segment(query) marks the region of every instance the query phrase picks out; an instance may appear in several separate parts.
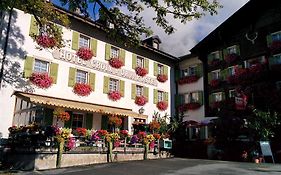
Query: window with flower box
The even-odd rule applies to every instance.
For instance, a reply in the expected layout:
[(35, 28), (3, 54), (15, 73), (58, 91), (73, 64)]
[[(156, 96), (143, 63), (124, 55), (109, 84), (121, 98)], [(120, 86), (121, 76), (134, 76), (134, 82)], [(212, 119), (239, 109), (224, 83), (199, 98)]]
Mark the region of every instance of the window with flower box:
[(89, 84), (92, 89), (93, 92), (95, 88), (95, 73), (85, 71), (70, 67), (69, 69), (68, 86), (70, 87), (74, 87), (77, 83), (80, 84)]
[(222, 101), (222, 92), (217, 92), (219, 93), (213, 93), (213, 95), (214, 99), (212, 99), (216, 102), (218, 102)]
[(136, 85), (136, 95), (139, 96), (144, 95), (144, 87), (142, 86)]
[(244, 64), (245, 68), (249, 68), (256, 64), (261, 63), (259, 64), (263, 64), (266, 63), (266, 59), (265, 56), (259, 56), (261, 57), (254, 58), (247, 60), (244, 61)]
[(35, 59), (34, 64), (34, 72), (42, 73), (46, 72), (50, 72), (48, 71), (49, 69), (49, 62), (40, 60), (39, 59)]
[(111, 58), (119, 58), (119, 49), (115, 47), (111, 46)]
[(212, 59), (220, 59), (220, 51), (214, 51), (216, 52), (212, 52), (211, 55)]
[(229, 98), (234, 98), (236, 93), (237, 92), (233, 89), (232, 89), (230, 90), (229, 91)]
[(281, 40), (281, 31), (276, 32), (271, 34), (272, 41), (277, 41)]
[(89, 48), (90, 46), (90, 38), (84, 35), (81, 35), (80, 33), (79, 40), (79, 48)]
[(196, 75), (196, 70), (197, 66), (191, 66), (186, 69), (182, 70), (182, 75), (180, 76), (184, 77), (189, 76)]
[(232, 76), (235, 75), (235, 66), (231, 66), (233, 67), (228, 67), (228, 76)]
[(158, 102), (163, 101), (164, 101), (164, 92), (162, 91), (158, 91)]
[(84, 117), (84, 115), (83, 114), (75, 113), (74, 112), (71, 123), (71, 128), (74, 129), (83, 127)]
[(87, 50), (91, 51), (92, 55), (95, 56), (96, 56), (97, 52), (97, 40), (88, 36), (82, 34), (75, 31), (73, 31), (72, 36), (72, 49), (76, 51), (78, 51), (85, 48), (90, 48)]
[(235, 45), (227, 48), (227, 53), (229, 54), (233, 54), (237, 53), (237, 47)]
[(110, 77), (109, 86), (109, 90), (112, 91), (119, 91), (119, 80), (111, 78)]
[(136, 65), (138, 67), (144, 68), (144, 58), (143, 58), (139, 56), (137, 56)]
[(87, 77), (88, 77), (88, 73), (86, 72), (81, 70), (77, 70), (76, 75), (76, 83), (82, 83), (86, 84), (88, 82)]
[(214, 80), (220, 79), (220, 70), (214, 70), (216, 71), (212, 71), (211, 74), (211, 79)]

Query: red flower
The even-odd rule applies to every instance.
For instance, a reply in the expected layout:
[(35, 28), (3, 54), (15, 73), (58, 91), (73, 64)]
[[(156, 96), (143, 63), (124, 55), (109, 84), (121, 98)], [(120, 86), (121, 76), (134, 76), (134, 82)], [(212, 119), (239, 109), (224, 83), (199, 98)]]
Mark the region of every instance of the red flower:
[(138, 138), (141, 139), (145, 138), (146, 136), (146, 132), (142, 131), (140, 131), (137, 135)]
[(112, 101), (116, 101), (120, 99), (121, 97), (121, 93), (118, 91), (112, 91), (108, 93), (109, 99), (114, 100)]
[(269, 47), (269, 48), (272, 54), (273, 53), (274, 54), (280, 52), (281, 50), (281, 41), (280, 40), (276, 40), (274, 41), (273, 41)]
[(147, 102), (147, 98), (144, 96), (136, 96), (135, 100), (135, 104), (140, 105), (138, 106), (142, 106), (146, 104)]
[(101, 138), (103, 138), (109, 133), (105, 130), (98, 130), (97, 133), (98, 131), (98, 136)]
[(84, 60), (90, 60), (93, 56), (93, 54), (90, 48), (79, 48), (79, 49), (76, 54), (78, 57)]
[(118, 133), (120, 133), (120, 137), (123, 138), (130, 136), (129, 135), (129, 134), (127, 130), (122, 130)]
[(33, 84), (41, 88), (48, 88), (52, 85), (53, 81), (51, 77), (49, 77), (48, 73), (32, 73), (31, 77), (29, 79)]
[(210, 66), (215, 67), (221, 64), (221, 60), (217, 59), (213, 59), (210, 63)]
[(57, 43), (55, 38), (53, 37), (52, 37), (45, 35), (39, 35), (36, 39), (37, 44), (42, 47), (45, 48), (51, 48), (55, 47)]
[(65, 111), (61, 112), (57, 112), (55, 113), (54, 111), (54, 116), (58, 117), (56, 118), (64, 122), (67, 121), (69, 121), (70, 117), (69, 113), (67, 112), (63, 112)]
[(237, 83), (237, 77), (234, 75), (229, 76), (227, 77), (227, 81), (229, 84), (233, 84)]
[(157, 108), (162, 111), (165, 111), (167, 109), (168, 105), (169, 104), (165, 101), (161, 101), (157, 103)]
[(235, 53), (230, 53), (232, 54), (227, 54), (225, 58), (225, 61), (228, 63), (232, 63), (239, 59), (239, 55)]
[(87, 96), (91, 93), (92, 89), (90, 85), (82, 83), (76, 83), (73, 89), (75, 94), (82, 96)]
[(218, 79), (213, 79), (215, 80), (211, 80), (210, 85), (211, 87), (215, 87), (219, 86), (220, 82), (220, 80)]
[(115, 115), (111, 116), (110, 115), (108, 123), (111, 125), (113, 125), (117, 127), (121, 126), (122, 124), (122, 119), (119, 117)]
[(121, 59), (117, 58), (112, 58), (109, 60), (109, 64), (113, 67), (118, 69), (122, 67), (123, 65), (124, 67), (124, 64)]
[(77, 132), (79, 136), (86, 136), (87, 129), (85, 128), (77, 128), (76, 131)]
[(201, 104), (197, 102), (193, 102), (186, 104), (186, 108), (189, 110), (194, 110), (200, 108)]
[(153, 134), (153, 135), (156, 140), (159, 140), (161, 137), (161, 135), (156, 133)]
[(151, 131), (157, 130), (161, 129), (159, 128), (161, 127), (159, 122), (155, 120), (153, 120), (153, 121), (149, 123), (149, 127)]
[(197, 75), (190, 75), (192, 76), (187, 76), (180, 79), (179, 79), (178, 83), (181, 85), (184, 84), (189, 84), (197, 81), (199, 78)]
[(160, 82), (164, 82), (168, 80), (168, 79), (167, 75), (163, 74), (159, 74), (157, 77), (157, 80)]
[(136, 67), (135, 70), (136, 74), (143, 77), (144, 76), (148, 73), (146, 69), (141, 67)]

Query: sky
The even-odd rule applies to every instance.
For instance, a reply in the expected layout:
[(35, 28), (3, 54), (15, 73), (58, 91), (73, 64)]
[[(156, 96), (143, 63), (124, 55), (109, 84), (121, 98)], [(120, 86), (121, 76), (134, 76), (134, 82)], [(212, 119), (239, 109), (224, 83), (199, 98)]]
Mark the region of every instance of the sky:
[(190, 21), (185, 24), (182, 24), (172, 18), (169, 19), (169, 21), (177, 30), (176, 32), (170, 35), (165, 34), (165, 32), (154, 23), (152, 19), (154, 12), (146, 8), (142, 15), (144, 17), (144, 21), (146, 25), (151, 26), (152, 30), (154, 31), (154, 35), (158, 35), (162, 41), (160, 49), (166, 52), (175, 56), (182, 56), (188, 54), (190, 49), (194, 47), (197, 43), (205, 37), (236, 11), (249, 1), (247, 0), (218, 0), (222, 6), (224, 7), (218, 10), (218, 14), (214, 16), (208, 15), (204, 16), (197, 20)]

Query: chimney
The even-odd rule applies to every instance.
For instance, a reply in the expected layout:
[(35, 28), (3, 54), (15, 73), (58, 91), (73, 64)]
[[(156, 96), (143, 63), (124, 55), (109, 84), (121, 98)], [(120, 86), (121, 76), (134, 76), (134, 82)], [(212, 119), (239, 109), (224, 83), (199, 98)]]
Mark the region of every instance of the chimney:
[(144, 45), (157, 49), (159, 49), (159, 45), (161, 44), (161, 41), (158, 35), (155, 35), (142, 41), (143, 45)]

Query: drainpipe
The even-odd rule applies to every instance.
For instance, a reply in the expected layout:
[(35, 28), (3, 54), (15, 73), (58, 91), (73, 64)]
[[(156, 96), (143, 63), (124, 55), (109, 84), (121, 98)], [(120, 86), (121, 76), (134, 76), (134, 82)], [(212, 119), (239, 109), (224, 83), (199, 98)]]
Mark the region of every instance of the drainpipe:
[(3, 53), (1, 68), (0, 73), (0, 89), (1, 91), (3, 77), (4, 71), (4, 66), (6, 58), (7, 52), (8, 42), (10, 30), (11, 21), (12, 17), (13, 8), (11, 8), (9, 12), (9, 17), (7, 29), (5, 40), (4, 44)]

